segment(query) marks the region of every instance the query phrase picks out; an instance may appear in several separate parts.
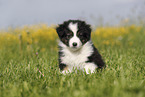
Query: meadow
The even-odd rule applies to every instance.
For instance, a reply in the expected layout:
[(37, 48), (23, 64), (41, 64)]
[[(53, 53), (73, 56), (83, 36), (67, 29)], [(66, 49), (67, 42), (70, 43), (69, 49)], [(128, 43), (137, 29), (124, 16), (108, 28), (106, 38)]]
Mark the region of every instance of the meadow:
[(58, 53), (57, 44), (58, 38), (57, 34), (55, 30), (55, 26), (50, 26), (43, 24), (38, 25), (32, 25), (20, 27), (13, 28), (9, 28), (6, 30), (0, 30), (0, 97), (145, 97), (145, 35), (145, 27), (142, 25), (134, 25), (110, 27), (98, 27), (92, 31), (92, 40), (94, 44), (98, 49), (106, 63), (106, 68), (102, 70), (97, 70), (97, 72), (93, 74), (88, 75), (80, 71), (77, 73), (73, 73), (65, 75), (61, 74), (58, 67)]

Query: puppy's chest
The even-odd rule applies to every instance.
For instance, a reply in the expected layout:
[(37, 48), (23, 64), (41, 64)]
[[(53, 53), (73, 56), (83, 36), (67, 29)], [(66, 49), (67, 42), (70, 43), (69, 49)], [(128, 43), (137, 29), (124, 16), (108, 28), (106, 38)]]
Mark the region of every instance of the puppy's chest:
[(92, 51), (90, 50), (82, 50), (78, 52), (71, 52), (68, 50), (63, 50), (63, 56), (61, 58), (62, 63), (63, 63), (69, 66), (78, 66), (76, 67), (80, 66), (79, 67), (85, 64), (86, 61), (88, 61), (88, 57), (92, 54)]

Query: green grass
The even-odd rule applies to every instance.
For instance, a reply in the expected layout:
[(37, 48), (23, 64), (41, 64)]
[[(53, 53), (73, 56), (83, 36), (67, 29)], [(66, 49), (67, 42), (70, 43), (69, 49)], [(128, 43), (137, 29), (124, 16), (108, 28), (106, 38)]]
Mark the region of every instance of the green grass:
[[(0, 97), (145, 97), (145, 80), (144, 82), (145, 74), (145, 69), (144, 71), (145, 65), (145, 28), (138, 33), (132, 33), (126, 35), (123, 40), (120, 41), (122, 45), (115, 45), (113, 46), (109, 45), (105, 45), (99, 44), (99, 41), (103, 41), (95, 37), (94, 36), (92, 40), (97, 47), (102, 55), (107, 65), (107, 68), (101, 71), (99, 70), (94, 74), (87, 75), (80, 71), (76, 74), (77, 73), (73, 73), (66, 75), (62, 75), (59, 71), (57, 58), (58, 58), (56, 48), (57, 44), (56, 42), (52, 43), (42, 42), (43, 46), (47, 49), (44, 51), (39, 51), (39, 48), (41, 48), (41, 45), (32, 45), (32, 48), (28, 51), (24, 45), (22, 51), (19, 50), (19, 45), (15, 45), (7, 46), (3, 49), (0, 49)], [(133, 43), (130, 47), (127, 43), (128, 41), (132, 41)], [(131, 36), (135, 37), (131, 40), (128, 40)], [(38, 52), (38, 55), (35, 53)]]

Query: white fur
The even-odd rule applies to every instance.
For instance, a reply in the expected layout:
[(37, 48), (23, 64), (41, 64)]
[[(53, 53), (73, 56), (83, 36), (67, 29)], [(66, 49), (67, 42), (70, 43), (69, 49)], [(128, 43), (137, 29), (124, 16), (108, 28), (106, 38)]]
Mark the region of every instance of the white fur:
[[(92, 42), (90, 41), (89, 41), (80, 48), (78, 50), (74, 51), (68, 47), (63, 43), (60, 41), (59, 44), (59, 46), (63, 47), (62, 48), (61, 52), (63, 52), (64, 56), (62, 57), (61, 58), (62, 63), (66, 64), (68, 66), (69, 72), (72, 72), (74, 68), (76, 68), (83, 71), (85, 70), (87, 74), (92, 73), (94, 73), (96, 68), (98, 68), (96, 67), (98, 66), (93, 63), (86, 63), (87, 60), (88, 62), (88, 58), (93, 52)], [(61, 72), (63, 73), (66, 71)]]
[(93, 63), (89, 63), (85, 65), (84, 68), (87, 74), (92, 73), (94, 73), (96, 68), (98, 67)]
[[(73, 32), (73, 36), (69, 41), (69, 46), (74, 50), (75, 50), (79, 49), (82, 45), (82, 44), (80, 40), (77, 36), (78, 27), (77, 23), (73, 24), (74, 23), (70, 23), (68, 27), (69, 27), (69, 29)], [(73, 44), (74, 42), (78, 44), (77, 45), (76, 48), (73, 48)]]
[(73, 31), (74, 35), (75, 33), (75, 36), (78, 30), (77, 26), (78, 28), (78, 24), (76, 23), (74, 24), (71, 22), (68, 27), (69, 27), (70, 30)]

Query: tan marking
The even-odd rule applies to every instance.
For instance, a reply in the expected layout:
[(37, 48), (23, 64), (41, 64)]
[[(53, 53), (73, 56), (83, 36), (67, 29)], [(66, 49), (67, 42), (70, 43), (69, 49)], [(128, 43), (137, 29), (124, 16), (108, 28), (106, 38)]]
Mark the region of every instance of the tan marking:
[(63, 71), (67, 71), (68, 70), (68, 66), (66, 66), (63, 70)]

